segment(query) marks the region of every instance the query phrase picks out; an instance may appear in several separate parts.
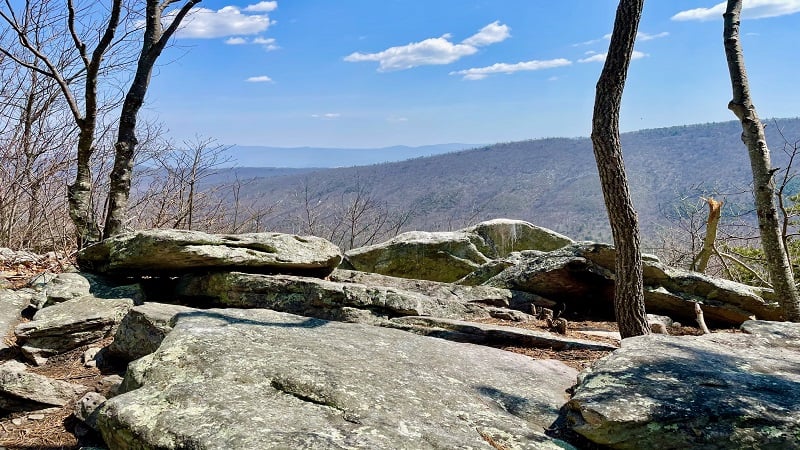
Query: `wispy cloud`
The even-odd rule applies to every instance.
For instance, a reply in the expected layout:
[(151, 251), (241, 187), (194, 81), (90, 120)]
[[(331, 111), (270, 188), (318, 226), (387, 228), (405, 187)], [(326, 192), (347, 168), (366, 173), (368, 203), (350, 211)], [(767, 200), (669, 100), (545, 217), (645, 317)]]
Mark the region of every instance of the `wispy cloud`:
[(232, 45), (242, 45), (247, 44), (247, 40), (241, 37), (232, 37), (225, 40), (225, 44)]
[(273, 11), (278, 8), (277, 1), (261, 1), (261, 2), (245, 7), (244, 10), (250, 12), (269, 12)]
[[(669, 36), (669, 32), (663, 32), (651, 34), (643, 32), (637, 32), (637, 37), (635, 38), (639, 41), (647, 41), (665, 37)], [(612, 33), (607, 33), (603, 37), (582, 42), (571, 45), (574, 47), (594, 45), (602, 42), (610, 40)]]
[(322, 114), (312, 114), (311, 117), (313, 118), (332, 119), (336, 119), (341, 117), (341, 113), (326, 113)]
[[(577, 61), (580, 63), (605, 62), (608, 53), (596, 53), (586, 58), (580, 59)], [(632, 60), (637, 60), (649, 56), (648, 54), (635, 50), (634, 49), (632, 56)]]
[[(179, 38), (197, 38), (201, 39), (220, 38), (232, 36), (243, 36), (259, 34), (267, 30), (273, 22), (266, 13), (275, 9), (277, 2), (263, 2), (243, 8), (248, 12), (255, 12), (255, 14), (244, 14), (238, 6), (226, 6), (218, 10), (203, 8), (195, 8), (185, 19), (182, 26), (175, 35)], [(167, 15), (167, 20), (178, 12), (175, 10)], [(270, 8), (274, 3), (274, 7)]]
[(260, 75), (262, 76), (256, 76), (247, 78), (246, 80), (247, 82), (256, 83), (269, 83), (274, 81), (270, 78), (271, 77), (264, 75)]
[(451, 72), (450, 75), (462, 75), (464, 80), (479, 80), (484, 79), (490, 75), (495, 74), (512, 74), (521, 71), (533, 71), (553, 68), (565, 66), (572, 64), (572, 62), (566, 59), (560, 58), (544, 61), (534, 60), (512, 64), (504, 63), (497, 63), (490, 66), (469, 69)]
[(349, 62), (359, 62), (372, 61), (380, 63), (378, 70), (382, 72), (403, 70), (426, 65), (442, 65), (452, 63), (466, 56), (476, 53), (480, 47), (500, 42), (510, 37), (510, 28), (496, 21), (484, 27), (478, 32), (459, 43), (452, 42), (452, 35), (446, 34), (437, 38), (431, 38), (401, 46), (391, 47), (380, 52), (372, 53), (354, 52), (343, 59)]
[[(741, 13), (742, 18), (747, 19), (758, 19), (788, 15), (800, 12), (800, 0), (744, 0)], [(726, 8), (726, 2), (721, 2), (711, 7), (705, 8), (697, 8), (679, 12), (670, 18), (675, 21), (698, 21), (721, 20)]]
[(487, 25), (474, 35), (462, 41), (462, 44), (478, 47), (489, 45), (496, 43), (502, 42), (510, 37), (510, 27), (509, 27), (496, 21)]
[(270, 38), (257, 37), (252, 40), (253, 45), (254, 44), (263, 46), (264, 50), (271, 51), (276, 50), (280, 48), (276, 43), (276, 39)]

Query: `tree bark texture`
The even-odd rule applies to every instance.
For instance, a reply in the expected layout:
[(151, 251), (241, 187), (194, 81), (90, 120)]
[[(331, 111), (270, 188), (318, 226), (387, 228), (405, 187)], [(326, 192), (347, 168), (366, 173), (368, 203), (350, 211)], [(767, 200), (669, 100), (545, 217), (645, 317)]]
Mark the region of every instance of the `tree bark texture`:
[(616, 251), (616, 277), (614, 303), (616, 317), (622, 338), (650, 334), (645, 309), (643, 287), (643, 274), (637, 214), (633, 206), (626, 176), (619, 134), (619, 117), (622, 96), (644, 2), (643, 0), (620, 0), (606, 60), (597, 84), (591, 137)]
[(110, 175), (110, 185), (108, 209), (103, 233), (104, 237), (111, 237), (124, 231), (129, 200), (132, 171), (137, 140), (135, 131), (138, 113), (143, 103), (150, 81), (153, 67), (168, 41), (192, 7), (202, 0), (188, 0), (174, 16), (167, 28), (163, 29), (162, 20), (165, 9), (179, 0), (147, 0), (145, 26), (142, 49), (137, 64), (137, 68), (134, 78), (125, 98), (121, 112), (117, 141), (115, 145), (115, 157), (112, 171)]
[(758, 117), (749, 92), (749, 87), (739, 35), (742, 0), (728, 0), (724, 20), (724, 46), (732, 85), (733, 97), (727, 106), (741, 122), (743, 131), (742, 140), (747, 148), (749, 155), (753, 177), (754, 196), (761, 240), (773, 289), (783, 308), (787, 320), (796, 322), (800, 321), (800, 298), (795, 284), (791, 266), (783, 246), (775, 202), (775, 185), (773, 177), (775, 170), (771, 168), (770, 153), (767, 144), (763, 125)]

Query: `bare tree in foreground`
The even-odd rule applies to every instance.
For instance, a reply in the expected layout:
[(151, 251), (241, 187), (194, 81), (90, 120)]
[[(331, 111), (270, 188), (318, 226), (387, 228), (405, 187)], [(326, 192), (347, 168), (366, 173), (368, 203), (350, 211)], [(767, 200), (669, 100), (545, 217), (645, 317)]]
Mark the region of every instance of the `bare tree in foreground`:
[(759, 119), (751, 99), (743, 54), (739, 38), (740, 18), (742, 0), (728, 0), (724, 20), (724, 46), (730, 74), (733, 97), (727, 106), (741, 122), (743, 131), (742, 139), (748, 150), (753, 176), (753, 188), (761, 240), (773, 289), (783, 308), (787, 319), (796, 322), (800, 321), (800, 297), (796, 288), (790, 263), (783, 245), (775, 202), (775, 185), (773, 177), (776, 170), (771, 168), (770, 153), (767, 144), (763, 125)]
[(644, 0), (621, 0), (618, 7), (607, 58), (597, 84), (591, 137), (616, 251), (614, 309), (622, 338), (649, 334), (650, 330), (647, 322), (644, 300), (642, 259), (637, 215), (632, 203), (625, 171), (619, 134), (619, 118), (622, 95), (634, 47), (639, 22), (643, 8)]

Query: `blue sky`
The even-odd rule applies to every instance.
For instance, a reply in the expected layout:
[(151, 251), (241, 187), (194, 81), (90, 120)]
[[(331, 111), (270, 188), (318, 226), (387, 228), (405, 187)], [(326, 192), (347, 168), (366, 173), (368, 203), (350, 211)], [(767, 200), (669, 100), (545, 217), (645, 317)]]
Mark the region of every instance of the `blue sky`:
[[(594, 88), (607, 47), (617, 2), (609, 0), (335, 0), (222, 1), (206, 0), (162, 58), (151, 85), (146, 114), (157, 115), (177, 141), (201, 135), (226, 144), (280, 146), (370, 147), (458, 142), (478, 144), (557, 136), (586, 136), (590, 133)], [(637, 59), (632, 63), (624, 98), (621, 127), (627, 130), (736, 119), (726, 107), (731, 94), (722, 41), (721, 3), (716, 1), (646, 0), (637, 47)], [(800, 116), (800, 57), (800, 0), (745, 0), (742, 36), (754, 100), (761, 118)]]

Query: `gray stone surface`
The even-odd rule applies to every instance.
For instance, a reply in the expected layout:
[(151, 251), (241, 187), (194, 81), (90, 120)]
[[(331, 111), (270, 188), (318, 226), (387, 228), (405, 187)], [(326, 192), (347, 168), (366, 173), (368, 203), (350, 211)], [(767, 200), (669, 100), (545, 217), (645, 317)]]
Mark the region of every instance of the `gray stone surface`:
[(48, 281), (44, 287), (45, 294), (48, 302), (44, 305), (47, 306), (73, 299), (90, 295), (90, 284), (88, 279), (79, 273), (66, 272), (55, 275), (52, 279)]
[(0, 357), (9, 352), (12, 347), (8, 342), (6, 338), (12, 336), (15, 328), (22, 318), (21, 313), (30, 304), (30, 296), (23, 295), (14, 291), (0, 288)]
[(115, 334), (114, 340), (108, 348), (109, 355), (127, 361), (132, 361), (155, 351), (172, 328), (170, 323), (174, 316), (179, 313), (193, 311), (193, 308), (177, 305), (154, 303), (146, 303), (142, 305), (133, 307), (122, 320)]
[[(544, 254), (522, 254), (519, 263), (506, 269), (487, 281), (485, 285), (529, 292), (566, 304), (569, 310), (578, 310), (609, 315), (613, 318), (614, 248), (608, 245), (583, 242)], [(665, 315), (687, 322), (693, 322), (695, 317), (694, 304), (700, 303), (704, 312), (705, 320), (711, 324), (738, 326), (753, 316), (760, 319), (775, 320), (781, 318), (782, 312), (777, 302), (768, 301), (758, 295), (756, 290), (746, 285), (664, 265), (651, 256), (644, 256), (645, 301), (648, 312)]]
[(490, 260), (480, 252), (473, 242), (477, 236), (462, 232), (431, 232), (413, 231), (401, 234), (386, 242), (350, 250), (345, 253), (345, 258), (351, 267), (362, 272), (370, 272), (397, 277), (446, 282), (454, 282), (467, 275)]
[(501, 307), (519, 307), (530, 313), (530, 305), (535, 304), (542, 306), (552, 306), (551, 302), (544, 301), (540, 296), (524, 292), (485, 286), (467, 286), (423, 280), (394, 277), (365, 272), (337, 269), (328, 277), (332, 281), (346, 283), (355, 283), (370, 286), (379, 286), (399, 289), (447, 301), (463, 303), (476, 303)]
[(780, 449), (800, 448), (800, 356), (796, 341), (783, 345), (783, 337), (800, 335), (800, 324), (772, 324), (761, 322), (746, 322), (743, 328), (756, 334), (717, 333), (701, 336), (676, 336), (654, 335), (625, 339), (621, 349), (602, 359), (580, 375), (568, 416), (574, 430), (597, 443), (620, 449), (718, 449), (741, 448)]
[(558, 350), (578, 349), (589, 350), (612, 351), (619, 347), (599, 342), (582, 339), (571, 338), (553, 333), (490, 324), (429, 317), (418, 317), (411, 316), (392, 319), (392, 323), (404, 329), (425, 335), (463, 342), (469, 342), (484, 345), (501, 345), (527, 347), (548, 348)]
[(483, 222), (460, 231), (476, 235), (482, 238), (475, 244), (481, 252), (488, 257), (493, 259), (505, 257), (511, 253), (523, 250), (551, 251), (575, 243), (570, 238), (548, 229), (534, 225), (525, 221), (501, 218)]
[(338, 266), (342, 258), (340, 250), (335, 245), (324, 239), (312, 236), (300, 236), (276, 233), (253, 233), (233, 235), (218, 235), (186, 230), (148, 230), (125, 233), (105, 240), (79, 252), (77, 259), (82, 270), (117, 275), (154, 275), (181, 274), (203, 269), (233, 270), (262, 273), (286, 273), (316, 276), (325, 276)]
[(99, 431), (97, 420), (100, 408), (107, 399), (102, 395), (96, 392), (88, 392), (75, 403), (74, 416), (79, 420), (95, 431)]
[(0, 364), (0, 411), (26, 411), (43, 409), (54, 406), (63, 406), (90, 389), (84, 386), (53, 379), (27, 371), (25, 364), (12, 360)]
[(566, 398), (565, 390), (573, 383), (576, 372), (558, 361), (537, 360), (501, 350), (423, 337), (397, 330), (306, 318), (264, 310), (208, 310), (177, 315), (175, 327), (156, 352), (131, 363), (126, 380), (127, 386), (139, 388), (111, 398), (102, 407), (98, 421), (103, 437), (111, 448), (211, 448), (244, 449), (262, 448), (367, 449), (425, 448), (435, 449), (488, 448), (486, 436), (505, 448), (531, 449), (572, 448), (547, 437), (542, 432), (553, 422)]
[(60, 353), (97, 341), (114, 334), (119, 323), (133, 305), (131, 299), (101, 299), (91, 296), (85, 296), (53, 305), (38, 311), (34, 316), (32, 321), (19, 324), (14, 331), (25, 357), (37, 364), (41, 364), (50, 356)]
[(371, 286), (355, 283), (340, 283), (313, 278), (284, 275), (266, 275), (238, 273), (234, 272), (184, 276), (178, 288), (178, 295), (191, 305), (211, 302), (213, 305), (242, 308), (265, 308), (332, 320), (375, 323), (390, 317), (413, 315), (429, 315), (438, 317), (461, 318), (490, 317), (489, 312), (480, 304), (452, 295), (442, 299), (391, 287)]

